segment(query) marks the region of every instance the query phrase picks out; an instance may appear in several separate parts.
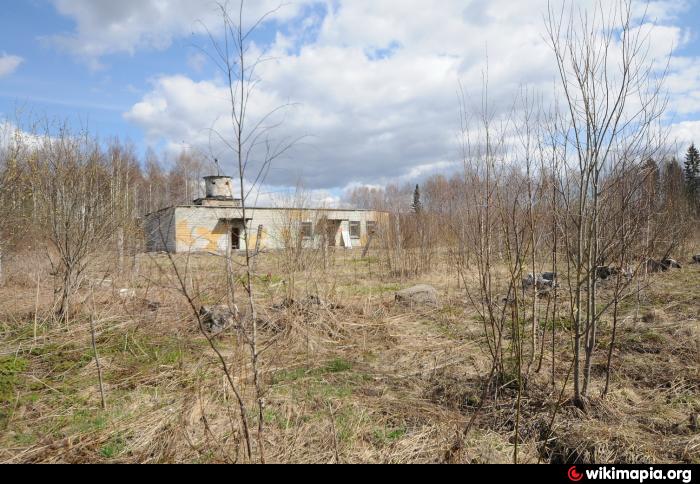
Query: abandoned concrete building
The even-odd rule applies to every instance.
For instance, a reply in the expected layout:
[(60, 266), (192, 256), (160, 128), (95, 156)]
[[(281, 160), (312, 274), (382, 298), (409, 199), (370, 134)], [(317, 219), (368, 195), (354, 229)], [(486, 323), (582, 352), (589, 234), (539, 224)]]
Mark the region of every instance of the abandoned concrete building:
[(245, 250), (244, 224), (248, 227), (250, 250), (277, 250), (301, 245), (306, 248), (319, 247), (323, 245), (350, 249), (366, 247), (371, 235), (376, 232), (385, 214), (381, 212), (365, 210), (278, 208), (246, 207), (245, 221), (240, 199), (234, 197), (234, 183), (232, 178), (224, 176), (205, 177), (206, 197), (195, 201), (190, 205), (170, 207), (148, 215), (145, 220), (146, 252), (152, 252), (225, 254), (231, 251)]

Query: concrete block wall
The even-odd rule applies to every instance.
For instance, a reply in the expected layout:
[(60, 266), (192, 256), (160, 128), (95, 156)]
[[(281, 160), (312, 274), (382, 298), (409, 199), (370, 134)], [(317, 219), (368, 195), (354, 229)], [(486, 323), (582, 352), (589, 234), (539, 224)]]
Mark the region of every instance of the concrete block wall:
[(146, 216), (144, 229), (146, 238), (146, 252), (176, 252), (175, 234), (176, 230), (175, 208), (169, 208)]
[[(166, 251), (184, 253), (227, 253), (231, 241), (231, 227), (227, 220), (242, 220), (242, 210), (234, 207), (225, 208), (219, 207), (190, 206), (169, 209), (148, 216), (146, 221), (147, 251)], [(368, 241), (367, 221), (379, 222), (381, 216), (380, 212), (345, 210), (307, 210), (264, 208), (251, 208), (246, 211), (251, 248), (255, 247), (259, 225), (263, 226), (261, 249), (275, 250), (284, 248), (286, 243), (297, 238), (303, 223), (313, 223), (314, 237), (303, 242), (306, 247), (318, 247), (323, 237), (317, 231), (320, 222), (325, 218), (329, 220), (341, 221), (335, 243), (336, 247), (342, 247), (342, 231), (350, 231), (350, 221), (361, 222), (361, 237), (351, 239), (352, 248), (364, 247)], [(158, 235), (161, 230), (166, 234), (167, 244), (162, 244)], [(242, 223), (240, 229), (241, 236), (240, 249), (245, 250)]]
[(176, 211), (176, 247), (178, 253), (216, 253), (225, 254), (229, 248), (230, 240), (230, 225), (222, 220), (240, 218), (240, 210), (227, 208), (193, 207), (178, 207)]

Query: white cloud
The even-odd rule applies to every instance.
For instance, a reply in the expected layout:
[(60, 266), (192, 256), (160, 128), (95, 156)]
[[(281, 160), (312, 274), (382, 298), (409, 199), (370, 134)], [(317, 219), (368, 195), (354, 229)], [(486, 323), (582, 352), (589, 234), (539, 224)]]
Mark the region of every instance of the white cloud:
[(43, 135), (39, 133), (24, 129), (6, 118), (0, 112), (0, 150), (11, 148), (22, 147), (30, 149), (38, 148), (44, 144), (47, 140), (50, 141), (54, 139), (47, 135)]
[(700, 58), (683, 58), (677, 57), (672, 60), (670, 72), (667, 79), (667, 87), (671, 95), (670, 102), (671, 108), (673, 112), (681, 115), (700, 114)]
[[(459, 126), (457, 88), (461, 80), (473, 106), (478, 109), (484, 73), (488, 64), (489, 96), (496, 110), (508, 110), (523, 84), (550, 95), (556, 78), (550, 49), (543, 37), (543, 16), (548, 0), (510, 1), (444, 0), (434, 4), (418, 1), (346, 0), (328, 3), (327, 16), (311, 15), (286, 36), (278, 33), (269, 55), (276, 60), (263, 64), (259, 72), (262, 79), (252, 103), (252, 119), (289, 100), (299, 104), (288, 111), (278, 136), (293, 138), (308, 135), (290, 154), (276, 163), (267, 180), (270, 185), (286, 187), (301, 178), (309, 189), (324, 189), (361, 184), (374, 185), (426, 176), (432, 172), (452, 170), (459, 155), (455, 134)], [(152, 89), (125, 115), (128, 120), (143, 128), (152, 142), (167, 142), (175, 152), (183, 142), (207, 149), (211, 146), (223, 161), (227, 159), (210, 128), (226, 135), (228, 128), (227, 90), (218, 78), (197, 82), (184, 76), (163, 76), (153, 81)], [(682, 0), (652, 1), (647, 16), (659, 24), (652, 31), (650, 57), (663, 66), (669, 49), (687, 40), (689, 34), (673, 23), (685, 6)], [(669, 80), (672, 107), (679, 112), (700, 113), (700, 73), (696, 59), (673, 58)], [(594, 0), (584, 0), (576, 5), (588, 5)]]
[(677, 143), (678, 149), (680, 152), (684, 153), (688, 146), (693, 143), (700, 146), (700, 121), (687, 121), (672, 125), (670, 132), (672, 141)]
[[(214, 31), (220, 28), (221, 22), (217, 1), (211, 0), (50, 0), (59, 13), (74, 20), (76, 25), (74, 32), (51, 36), (46, 40), (58, 47), (72, 53), (95, 67), (100, 67), (102, 57), (109, 54), (124, 53), (134, 54), (138, 49), (163, 50), (170, 47), (174, 39), (192, 34), (204, 34), (207, 28)], [(250, 19), (255, 19), (277, 8), (280, 4), (275, 0), (257, 0), (246, 3), (247, 12)], [(284, 21), (294, 17), (305, 2), (298, 0), (291, 5), (282, 7), (269, 18), (279, 21)]]
[(14, 73), (20, 65), (24, 62), (24, 58), (14, 55), (0, 54), (0, 78), (8, 76)]

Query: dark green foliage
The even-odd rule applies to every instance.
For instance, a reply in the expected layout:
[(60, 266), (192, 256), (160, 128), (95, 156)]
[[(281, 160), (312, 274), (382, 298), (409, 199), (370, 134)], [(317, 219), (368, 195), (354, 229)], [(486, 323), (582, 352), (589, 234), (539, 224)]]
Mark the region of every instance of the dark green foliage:
[(686, 157), (684, 170), (684, 174), (686, 186), (686, 191), (692, 206), (696, 208), (700, 205), (700, 153), (693, 143), (689, 148)]
[(422, 202), (421, 199), (420, 186), (418, 185), (417, 184), (414, 193), (413, 202), (411, 207), (415, 213), (421, 213), (423, 208)]

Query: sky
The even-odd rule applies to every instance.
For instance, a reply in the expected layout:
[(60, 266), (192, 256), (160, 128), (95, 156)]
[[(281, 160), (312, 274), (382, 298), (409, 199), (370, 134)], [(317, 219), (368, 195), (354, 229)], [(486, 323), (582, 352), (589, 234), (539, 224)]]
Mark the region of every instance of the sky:
[[(490, 96), (497, 100), (511, 100), (524, 85), (548, 93), (556, 79), (551, 51), (543, 37), (547, 0), (294, 0), (285, 2), (253, 35), (254, 49), (266, 52), (271, 60), (262, 65), (254, 105), (259, 112), (289, 103), (277, 137), (301, 140), (272, 166), (265, 183), (270, 193), (301, 183), (319, 200), (333, 204), (351, 187), (413, 182), (434, 173), (448, 173), (457, 166), (460, 155), (456, 135), (460, 123), (457, 90), (461, 83), (469, 99), (478, 99), (487, 64)], [(0, 118), (16, 123), (39, 117), (66, 120), (104, 139), (115, 137), (132, 142), (140, 154), (150, 147), (171, 161), (182, 149), (198, 149), (220, 158), (226, 171), (234, 172), (230, 156), (212, 139), (211, 128), (224, 122), (227, 114), (226, 89), (220, 72), (206, 55), (212, 48), (205, 29), (217, 36), (220, 20), (215, 3), (207, 0), (0, 0)], [(673, 50), (668, 76), (669, 109), (663, 121), (681, 146), (700, 141), (700, 0), (657, 0), (635, 6), (647, 11), (647, 23), (653, 26), (650, 54), (663, 63), (666, 54)], [(248, 1), (245, 18), (254, 19), (280, 5), (274, 0)], [(584, 8), (591, 0), (576, 0)]]

